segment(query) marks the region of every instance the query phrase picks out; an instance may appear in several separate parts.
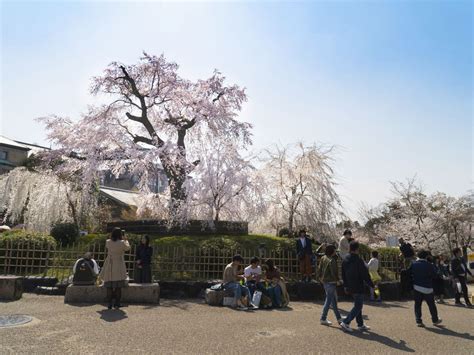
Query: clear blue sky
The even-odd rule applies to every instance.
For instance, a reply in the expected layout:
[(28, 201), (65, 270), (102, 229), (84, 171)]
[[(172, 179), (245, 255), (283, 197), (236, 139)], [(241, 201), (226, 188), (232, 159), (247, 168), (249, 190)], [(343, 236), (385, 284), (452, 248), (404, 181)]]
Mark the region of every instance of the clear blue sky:
[(430, 191), (442, 191), (458, 196), (472, 188), (473, 178), (473, 1), (367, 1), (308, 2), (163, 2), (40, 2), (2, 1), (1, 134), (20, 140), (46, 144), (44, 131), (34, 118), (53, 113), (77, 118), (91, 100), (88, 93), (89, 80), (113, 60), (134, 63), (143, 49), (154, 54), (162, 54), (179, 63), (181, 75), (191, 78), (206, 78), (217, 67), (232, 81), (246, 87), (249, 99), (240, 117), (254, 124), (254, 148), (258, 150), (277, 142), (317, 141), (341, 146), (337, 159), (337, 172), (345, 207), (354, 216), (360, 200), (376, 205), (390, 195), (389, 181), (400, 180), (417, 175)]

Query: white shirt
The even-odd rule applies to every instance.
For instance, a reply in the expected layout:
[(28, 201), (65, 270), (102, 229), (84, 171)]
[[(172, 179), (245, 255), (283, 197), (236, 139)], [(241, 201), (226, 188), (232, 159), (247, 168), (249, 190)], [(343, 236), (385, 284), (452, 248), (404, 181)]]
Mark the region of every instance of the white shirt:
[(306, 244), (306, 240), (305, 239), (307, 238), (303, 237), (301, 237), (299, 238), (303, 248), (305, 248)]
[(262, 270), (260, 266), (258, 266), (255, 268), (253, 268), (251, 264), (244, 269), (244, 275), (246, 279), (246, 281), (251, 281), (250, 276), (254, 275), (255, 276), (262, 275)]
[[(92, 260), (94, 267), (93, 265), (93, 270), (96, 275), (100, 274), (99, 273), (99, 269), (98, 265), (94, 259), (91, 259), (91, 262)], [(77, 260), (73, 267), (73, 273), (77, 272), (76, 271), (77, 266), (80, 260), (84, 259), (82, 258)]]
[(342, 258), (349, 254), (349, 243), (348, 239), (344, 236), (342, 236), (339, 242), (339, 251)]
[(368, 270), (374, 272), (378, 272), (379, 264), (379, 260), (376, 258), (371, 258), (369, 262), (368, 263)]

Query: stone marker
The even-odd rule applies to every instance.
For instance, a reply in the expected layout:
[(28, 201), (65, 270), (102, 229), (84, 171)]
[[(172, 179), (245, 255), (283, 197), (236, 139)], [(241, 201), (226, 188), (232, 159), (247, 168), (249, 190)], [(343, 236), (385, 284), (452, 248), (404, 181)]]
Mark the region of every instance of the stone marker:
[(23, 291), (23, 282), (22, 277), (7, 275), (0, 275), (0, 300), (17, 300), (21, 298)]
[[(122, 288), (122, 297), (121, 302), (125, 303), (148, 304), (159, 304), (160, 296), (160, 288), (158, 283), (142, 284), (135, 284), (131, 283), (126, 287)], [(67, 303), (106, 303), (106, 288), (102, 286), (77, 286), (71, 285), (66, 288), (66, 292), (64, 302)]]

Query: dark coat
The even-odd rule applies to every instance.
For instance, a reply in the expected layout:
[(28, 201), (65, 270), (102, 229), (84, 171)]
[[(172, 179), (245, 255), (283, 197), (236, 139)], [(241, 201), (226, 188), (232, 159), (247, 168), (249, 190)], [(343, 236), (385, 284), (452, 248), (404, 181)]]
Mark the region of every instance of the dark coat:
[(299, 258), (303, 258), (305, 254), (306, 255), (312, 255), (313, 251), (312, 250), (312, 244), (311, 239), (310, 239), (307, 237), (305, 237), (305, 245), (304, 249), (303, 246), (300, 240), (300, 238), (298, 238), (296, 242), (296, 246), (297, 254)]
[(412, 264), (408, 270), (409, 270), (410, 275), (413, 285), (415, 285), (427, 288), (433, 288), (433, 281), (437, 276), (437, 271), (436, 266), (426, 260), (421, 259), (412, 263)]
[(367, 268), (363, 260), (356, 254), (351, 253), (344, 258), (342, 265), (342, 276), (345, 290), (346, 288), (349, 293), (360, 294), (364, 293), (364, 283), (371, 287), (375, 287), (371, 279)]
[[(455, 257), (451, 260), (451, 272), (454, 277), (465, 276), (468, 274), (472, 275), (472, 274), (468, 268), (467, 264), (463, 258), (459, 258)], [(462, 267), (462, 266), (464, 266), (464, 271)]]
[(143, 245), (145, 244), (141, 244), (137, 247), (136, 252), (136, 260), (140, 260), (141, 261), (141, 265), (146, 266), (150, 265), (152, 260), (153, 248), (149, 246)]

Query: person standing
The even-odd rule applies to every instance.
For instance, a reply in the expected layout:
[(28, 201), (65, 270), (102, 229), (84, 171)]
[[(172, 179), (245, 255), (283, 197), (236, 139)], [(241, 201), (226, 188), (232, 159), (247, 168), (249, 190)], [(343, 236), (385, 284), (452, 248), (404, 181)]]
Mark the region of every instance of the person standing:
[(339, 254), (342, 260), (344, 260), (347, 255), (349, 255), (349, 249), (350, 239), (352, 239), (352, 234), (351, 230), (347, 229), (346, 229), (343, 234), (339, 241), (338, 250), (339, 248)]
[[(381, 277), (378, 272), (379, 268), (378, 252), (376, 251), (372, 251), (371, 253), (372, 257), (369, 261), (367, 266), (368, 268), (370, 277), (375, 286), (370, 288), (370, 300), (373, 301), (377, 300), (376, 301), (380, 302), (381, 298), (380, 291), (378, 287), (378, 283), (381, 281)], [(376, 294), (376, 290), (378, 293), (377, 298), (375, 298)]]
[(326, 297), (321, 316), (320, 323), (323, 325), (331, 325), (332, 323), (326, 318), (330, 307), (332, 306), (338, 324), (341, 323), (342, 319), (337, 306), (337, 287), (340, 283), (336, 254), (336, 248), (332, 245), (327, 245), (325, 249), (325, 255), (322, 257), (318, 266), (318, 270), (317, 274), (318, 278), (323, 285), (326, 295)]
[(433, 264), (436, 270), (436, 275), (433, 281), (433, 286), (435, 301), (438, 303), (444, 303), (444, 282), (448, 275), (445, 265), (443, 265), (442, 261), (441, 256), (433, 256)]
[(441, 324), (441, 319), (439, 319), (437, 309), (434, 298), (433, 281), (436, 276), (436, 269), (434, 265), (427, 260), (430, 254), (427, 250), (422, 250), (417, 253), (418, 258), (415, 262), (414, 261), (409, 269), (409, 272), (413, 282), (414, 298), (414, 309), (417, 326), (424, 327), (424, 323), (422, 321), (422, 303), (424, 299), (428, 305), (431, 316), (433, 325)]
[(137, 279), (136, 281), (139, 283), (152, 283), (151, 265), (153, 252), (153, 248), (149, 245), (150, 243), (150, 239), (148, 235), (144, 235), (141, 240), (140, 244), (136, 249)]
[(370, 287), (374, 287), (367, 268), (363, 260), (359, 256), (359, 243), (356, 241), (352, 241), (349, 246), (349, 250), (350, 254), (345, 257), (342, 264), (342, 274), (344, 289), (345, 293), (352, 295), (354, 302), (354, 306), (344, 320), (340, 324), (344, 331), (348, 332), (352, 332), (353, 330), (350, 326), (351, 321), (355, 318), (358, 326), (358, 330), (363, 331), (369, 330), (371, 328), (364, 324), (362, 312), (364, 297), (364, 285), (366, 284)]
[(468, 291), (466, 283), (467, 274), (473, 275), (472, 274), (468, 267), (466, 262), (462, 256), (462, 252), (460, 248), (456, 247), (458, 248), (453, 249), (453, 257), (451, 261), (451, 272), (453, 276), (456, 285), (455, 300), (455, 304), (460, 306), (462, 305), (461, 298), (461, 292), (463, 296), (468, 307), (472, 307), (471, 303), (468, 296)]
[(399, 248), (401, 253), (400, 254), (404, 259), (404, 266), (405, 270), (409, 269), (412, 263), (415, 259), (415, 252), (413, 247), (410, 243), (406, 242), (405, 242), (403, 238), (399, 239), (400, 246)]
[(120, 303), (121, 299), (122, 288), (126, 286), (127, 274), (124, 258), (124, 253), (131, 249), (125, 232), (118, 228), (114, 228), (111, 234), (111, 238), (106, 241), (107, 256), (105, 260), (104, 265), (100, 273), (100, 277), (104, 282), (104, 286), (107, 290), (107, 294), (108, 308), (111, 309), (113, 305), (117, 309), (121, 307)]
[(313, 253), (312, 248), (312, 244), (311, 239), (307, 237), (306, 233), (307, 232), (303, 229), (299, 231), (299, 236), (296, 242), (296, 248), (299, 261), (300, 269), (302, 276), (302, 282), (311, 282), (312, 268), (311, 258)]

